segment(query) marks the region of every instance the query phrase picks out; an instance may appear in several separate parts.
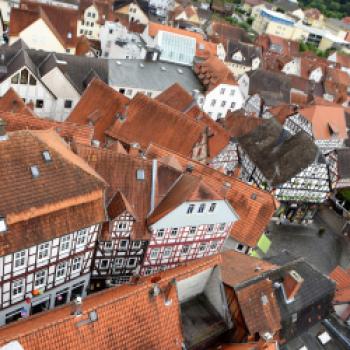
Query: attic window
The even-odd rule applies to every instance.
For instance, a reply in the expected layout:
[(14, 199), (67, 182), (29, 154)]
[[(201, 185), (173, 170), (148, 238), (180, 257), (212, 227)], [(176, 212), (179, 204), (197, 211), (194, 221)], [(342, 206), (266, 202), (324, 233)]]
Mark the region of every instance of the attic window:
[(137, 169), (136, 174), (137, 181), (138, 180), (144, 180), (145, 178), (145, 174), (144, 169)]
[(44, 158), (45, 162), (49, 162), (53, 160), (52, 159), (50, 152), (47, 150), (46, 150), (42, 152), (43, 160)]
[(40, 174), (38, 166), (34, 165), (30, 167), (31, 173), (33, 178), (35, 178), (39, 177)]
[(5, 219), (6, 218), (0, 217), (0, 232), (6, 232), (7, 230), (7, 225)]

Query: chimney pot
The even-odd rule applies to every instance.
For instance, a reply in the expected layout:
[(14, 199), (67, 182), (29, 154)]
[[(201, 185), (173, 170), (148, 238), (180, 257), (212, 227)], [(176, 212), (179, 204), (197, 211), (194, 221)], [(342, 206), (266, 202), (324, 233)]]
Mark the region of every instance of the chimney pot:
[(288, 302), (292, 302), (299, 291), (304, 281), (304, 280), (295, 270), (291, 270), (286, 273), (283, 284), (286, 300)]

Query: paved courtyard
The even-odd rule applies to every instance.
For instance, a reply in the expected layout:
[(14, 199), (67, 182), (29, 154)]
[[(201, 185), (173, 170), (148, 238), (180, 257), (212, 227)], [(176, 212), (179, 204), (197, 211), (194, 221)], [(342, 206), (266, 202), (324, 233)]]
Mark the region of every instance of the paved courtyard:
[[(327, 208), (322, 208), (316, 215), (314, 224), (310, 225), (303, 225), (289, 224), (279, 225), (271, 224), (269, 230), (268, 238), (273, 242), (266, 256), (270, 256), (275, 255), (285, 249), (294, 255), (300, 257), (304, 257), (322, 272), (327, 274), (332, 271), (338, 264), (346, 268), (350, 267), (350, 239), (345, 238), (341, 235), (340, 231), (344, 221), (335, 213)], [(325, 230), (323, 234), (319, 234), (319, 227), (324, 227)]]

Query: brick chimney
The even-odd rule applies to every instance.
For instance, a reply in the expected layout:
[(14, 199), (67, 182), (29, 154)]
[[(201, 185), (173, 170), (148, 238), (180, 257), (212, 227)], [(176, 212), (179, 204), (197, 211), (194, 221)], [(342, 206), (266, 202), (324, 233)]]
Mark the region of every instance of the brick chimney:
[(286, 300), (288, 302), (292, 302), (300, 289), (304, 281), (304, 280), (295, 270), (291, 270), (286, 273), (286, 274), (284, 278), (284, 282), (283, 283)]

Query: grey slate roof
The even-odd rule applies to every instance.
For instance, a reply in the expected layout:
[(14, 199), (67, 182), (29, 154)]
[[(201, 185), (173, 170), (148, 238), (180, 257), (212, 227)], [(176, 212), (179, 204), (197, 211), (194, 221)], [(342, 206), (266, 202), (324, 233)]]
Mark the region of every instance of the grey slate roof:
[[(241, 64), (247, 66), (251, 66), (252, 62), (253, 59), (257, 57), (261, 57), (261, 48), (256, 46), (252, 44), (245, 43), (238, 40), (229, 40), (227, 50), (227, 61), (230, 62)], [(232, 59), (232, 55), (236, 53), (236, 52), (240, 51), (244, 60), (240, 61)]]
[(286, 182), (306, 168), (319, 157), (319, 149), (305, 132), (300, 132), (292, 136), (273, 118), (266, 120), (251, 132), (242, 136), (238, 137), (238, 142), (243, 151), (247, 154), (250, 159), (259, 169), (272, 186), (277, 186)]
[(162, 91), (168, 88), (175, 83), (179, 84), (190, 93), (194, 90), (202, 91), (203, 87), (190, 67), (170, 63), (155, 61), (133, 60), (109, 60), (109, 85), (113, 86), (129, 88), (138, 88), (147, 90)]

